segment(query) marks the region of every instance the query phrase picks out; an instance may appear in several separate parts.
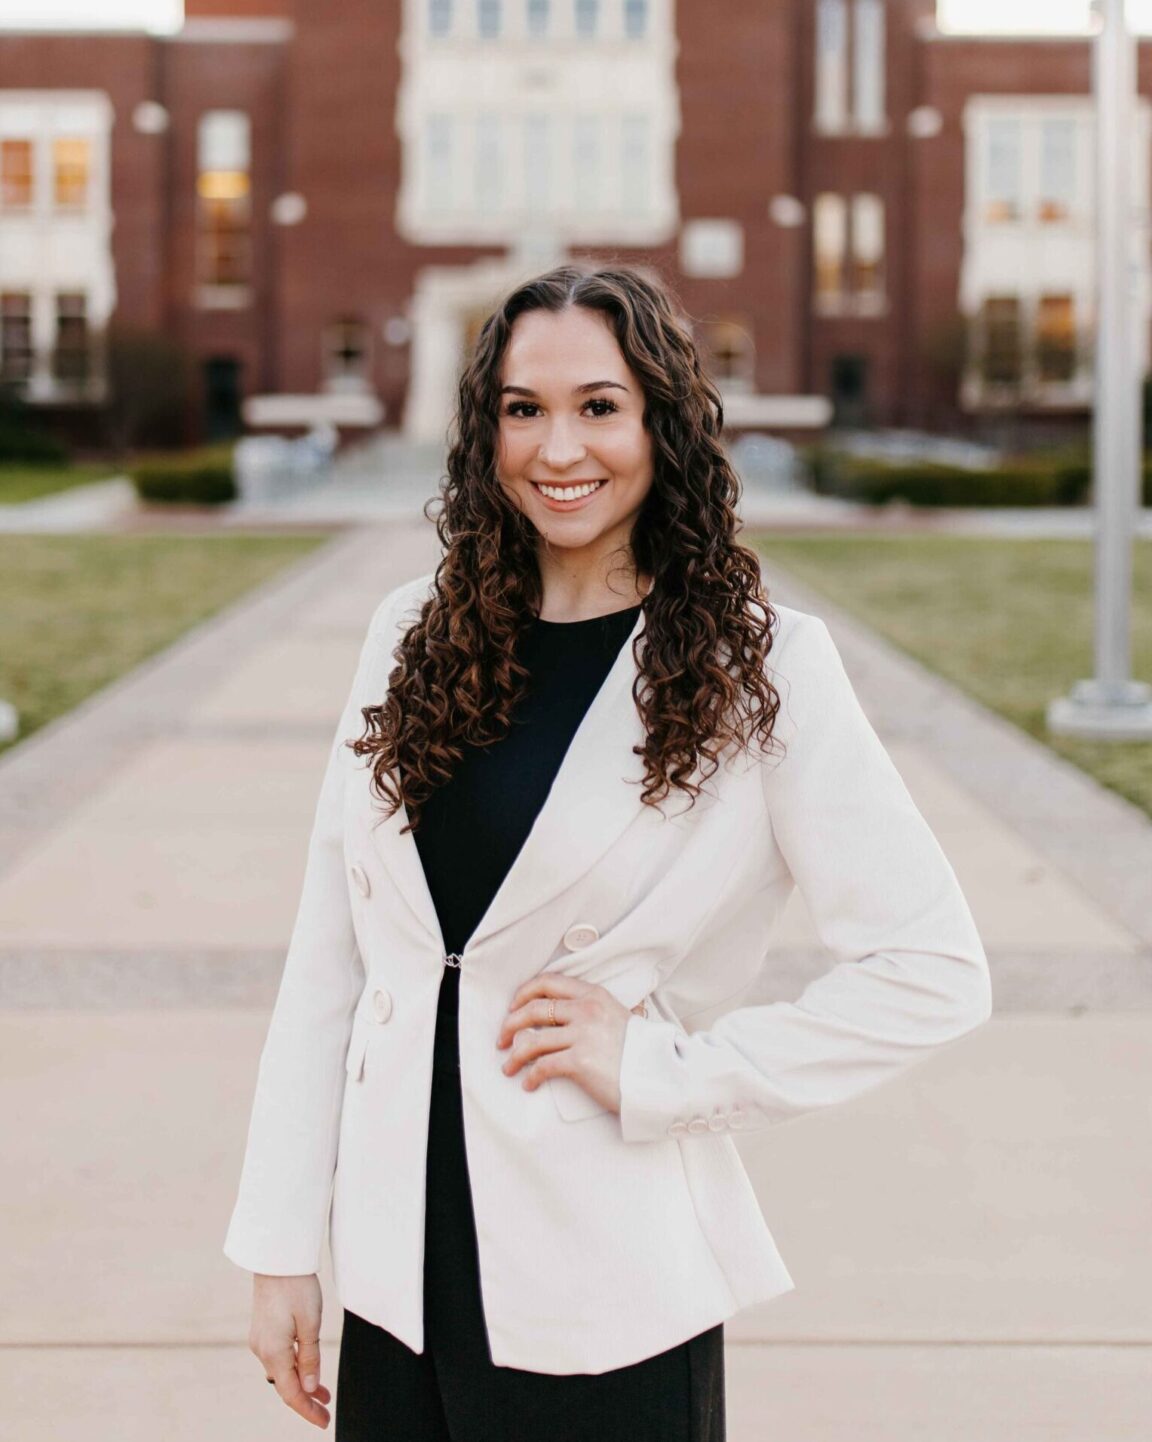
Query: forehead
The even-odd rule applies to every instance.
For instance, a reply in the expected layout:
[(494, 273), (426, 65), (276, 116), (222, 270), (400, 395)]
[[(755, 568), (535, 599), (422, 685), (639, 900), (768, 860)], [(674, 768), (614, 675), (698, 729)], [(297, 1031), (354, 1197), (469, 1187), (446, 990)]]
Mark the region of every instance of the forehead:
[(560, 313), (536, 310), (519, 315), (514, 323), (501, 368), (501, 382), (507, 384), (573, 386), (595, 379), (616, 379), (627, 383), (630, 373), (622, 353), (606, 319), (600, 313), (579, 307), (571, 307)]

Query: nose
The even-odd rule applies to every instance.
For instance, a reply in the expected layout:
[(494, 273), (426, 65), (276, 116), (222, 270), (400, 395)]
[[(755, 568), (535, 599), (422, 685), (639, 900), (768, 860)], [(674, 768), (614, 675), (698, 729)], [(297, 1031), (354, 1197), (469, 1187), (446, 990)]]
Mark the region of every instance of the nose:
[(549, 423), (547, 433), (540, 446), (539, 457), (541, 463), (551, 470), (559, 472), (569, 468), (581, 461), (587, 452), (579, 437), (575, 425), (568, 417), (556, 416)]

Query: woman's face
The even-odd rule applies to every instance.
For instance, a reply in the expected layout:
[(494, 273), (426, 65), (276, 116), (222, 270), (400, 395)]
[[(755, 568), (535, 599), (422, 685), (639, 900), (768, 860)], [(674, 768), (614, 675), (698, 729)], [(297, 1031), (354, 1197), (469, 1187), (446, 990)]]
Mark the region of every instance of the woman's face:
[(520, 507), (551, 546), (596, 557), (627, 543), (636, 517), (651, 486), (653, 472), (651, 439), (643, 424), (644, 398), (640, 383), (628, 367), (606, 319), (600, 313), (575, 306), (558, 313), (535, 310), (520, 315), (514, 323), (502, 366), (496, 475), (511, 500)]

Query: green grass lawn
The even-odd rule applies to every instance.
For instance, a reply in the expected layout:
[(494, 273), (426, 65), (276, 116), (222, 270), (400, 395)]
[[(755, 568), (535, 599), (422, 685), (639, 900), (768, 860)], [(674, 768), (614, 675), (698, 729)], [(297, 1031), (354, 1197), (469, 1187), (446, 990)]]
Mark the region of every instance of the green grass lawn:
[[(922, 536), (754, 536), (761, 555), (770, 598), (773, 560), (898, 646), (1152, 815), (1152, 742), (1097, 742), (1049, 734), (1044, 721), (1046, 703), (1093, 673), (1094, 550), (1091, 541)], [(1152, 683), (1152, 541), (1142, 540), (1134, 548), (1132, 644), (1134, 678)]]
[(55, 466), (37, 466), (18, 463), (0, 463), (0, 504), (14, 504), (37, 499), (67, 489), (105, 479), (119, 473), (112, 463), (92, 462)]
[(167, 535), (0, 535), (0, 697), (13, 703), (21, 714), (20, 740), (180, 637), (184, 632), (328, 540), (327, 534), (283, 535)]

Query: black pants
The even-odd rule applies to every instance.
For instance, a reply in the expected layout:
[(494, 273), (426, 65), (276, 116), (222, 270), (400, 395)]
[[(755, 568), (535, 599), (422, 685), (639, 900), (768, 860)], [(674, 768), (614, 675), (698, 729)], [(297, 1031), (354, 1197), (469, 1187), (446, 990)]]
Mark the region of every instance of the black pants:
[(659, 1354), (605, 1373), (554, 1375), (492, 1365), (483, 1313), (473, 1212), (464, 1141), (462, 1102), (453, 1017), (442, 1010), (438, 1018), (436, 1064), (433, 1073), (427, 1164), (427, 1213), (424, 1274), (425, 1351), (418, 1355), (384, 1329), (345, 1309), (335, 1400), (335, 1442), (542, 1442), (725, 1442), (725, 1403), (722, 1323)]

